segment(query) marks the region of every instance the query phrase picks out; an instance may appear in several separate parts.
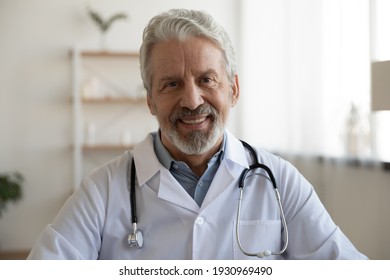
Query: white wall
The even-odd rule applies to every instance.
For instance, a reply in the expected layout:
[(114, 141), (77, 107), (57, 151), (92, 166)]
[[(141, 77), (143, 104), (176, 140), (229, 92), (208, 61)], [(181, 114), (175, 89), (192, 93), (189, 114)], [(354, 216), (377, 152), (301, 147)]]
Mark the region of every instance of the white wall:
[[(51, 222), (73, 189), (72, 182), (72, 112), (70, 99), (71, 91), (69, 50), (75, 45), (84, 48), (100, 48), (99, 33), (87, 16), (85, 8), (87, 1), (73, 0), (32, 0), (28, 1), (16, 0), (5, 0), (0, 3), (0, 172), (18, 170), (25, 176), (24, 197), (20, 203), (10, 206), (0, 219), (0, 250), (21, 250), (30, 248), (46, 224)], [(96, 10), (100, 10), (106, 16), (118, 11), (126, 11), (130, 16), (130, 20), (115, 23), (108, 35), (108, 47), (112, 49), (127, 50), (139, 50), (143, 28), (150, 18), (160, 12), (173, 8), (186, 8), (207, 10), (227, 29), (236, 45), (237, 41), (237, 0), (193, 0), (189, 1), (171, 0), (158, 1), (154, 0), (123, 0), (99, 1), (88, 1)]]

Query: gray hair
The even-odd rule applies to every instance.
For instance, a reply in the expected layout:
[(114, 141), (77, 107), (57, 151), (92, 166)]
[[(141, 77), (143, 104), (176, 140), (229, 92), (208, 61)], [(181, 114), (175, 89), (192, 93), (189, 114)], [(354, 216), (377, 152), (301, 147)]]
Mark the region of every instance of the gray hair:
[(154, 46), (160, 42), (172, 39), (182, 41), (189, 37), (193, 37), (197, 36), (209, 39), (216, 43), (223, 53), (226, 61), (226, 70), (230, 83), (233, 84), (236, 73), (236, 62), (234, 50), (230, 39), (226, 31), (209, 15), (203, 11), (199, 11), (180, 9), (173, 9), (156, 16), (150, 20), (143, 33), (143, 42), (140, 49), (140, 65), (141, 75), (145, 89), (150, 95), (152, 74), (151, 71), (151, 52)]

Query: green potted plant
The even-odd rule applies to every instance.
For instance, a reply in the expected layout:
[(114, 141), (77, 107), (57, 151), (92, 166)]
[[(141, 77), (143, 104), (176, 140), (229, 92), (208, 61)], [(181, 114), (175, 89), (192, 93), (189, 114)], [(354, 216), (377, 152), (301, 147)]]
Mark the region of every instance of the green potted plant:
[(101, 36), (103, 48), (105, 47), (105, 36), (108, 31), (114, 22), (118, 21), (119, 20), (123, 20), (128, 18), (127, 14), (123, 12), (120, 12), (116, 13), (105, 19), (100, 13), (95, 10), (94, 10), (89, 6), (87, 6), (87, 8), (88, 14), (91, 19), (99, 29)]
[(22, 185), (24, 181), (24, 179), (22, 175), (18, 172), (14, 172), (10, 173), (6, 173), (0, 174), (0, 218), (7, 205), (10, 201), (15, 202), (16, 202), (21, 199), (22, 195)]

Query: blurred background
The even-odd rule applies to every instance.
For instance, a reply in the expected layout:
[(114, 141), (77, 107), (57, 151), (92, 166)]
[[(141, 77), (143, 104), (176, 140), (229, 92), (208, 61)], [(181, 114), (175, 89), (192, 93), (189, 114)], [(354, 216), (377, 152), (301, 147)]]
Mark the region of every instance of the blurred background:
[[(45, 226), (52, 221), (66, 200), (78, 186), (82, 177), (98, 166), (120, 154), (157, 127), (155, 120), (149, 115), (138, 69), (138, 53), (145, 24), (156, 14), (172, 8), (205, 9), (222, 24), (230, 35), (237, 53), (241, 91), (239, 104), (234, 108), (228, 127), (236, 136), (280, 155), (291, 161), (312, 184), (333, 218), (358, 249), (372, 259), (390, 259), (390, 220), (387, 216), (390, 212), (390, 70), (387, 62), (390, 58), (390, 0), (172, 0), (92, 0), (88, 1), (76, 0), (0, 0), (0, 173), (4, 178), (17, 171), (23, 178), (21, 198), (15, 204), (11, 200), (0, 213), (0, 254), (5, 258), (17, 258), (25, 256)], [(102, 31), (91, 15), (91, 10), (105, 20), (114, 15), (118, 16), (107, 31)]]

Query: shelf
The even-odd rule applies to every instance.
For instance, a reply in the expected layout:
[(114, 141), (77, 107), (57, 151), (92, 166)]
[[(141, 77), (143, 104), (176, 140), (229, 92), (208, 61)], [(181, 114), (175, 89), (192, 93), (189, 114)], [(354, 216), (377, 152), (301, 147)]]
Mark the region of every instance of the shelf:
[(82, 98), (81, 101), (86, 104), (93, 104), (112, 103), (129, 103), (134, 104), (145, 103), (146, 105), (146, 97), (102, 97), (100, 98)]
[(139, 53), (138, 52), (124, 51), (97, 51), (93, 50), (87, 51), (88, 50), (84, 50), (80, 52), (80, 55), (86, 57), (130, 57), (137, 58), (139, 57)]
[(30, 250), (21, 251), (17, 250), (19, 251), (0, 251), (0, 260), (26, 260), (26, 259), (29, 254)]

